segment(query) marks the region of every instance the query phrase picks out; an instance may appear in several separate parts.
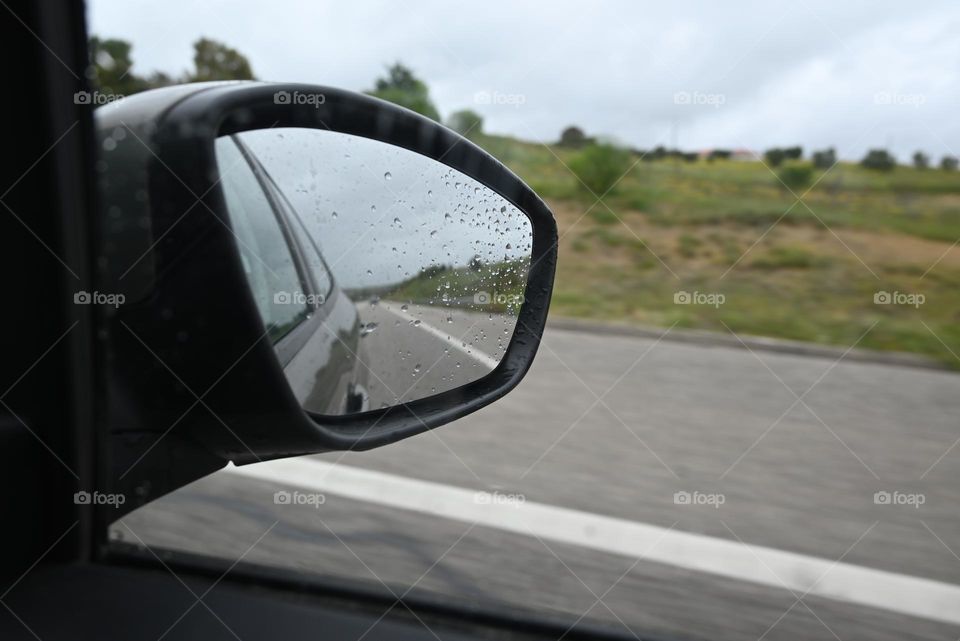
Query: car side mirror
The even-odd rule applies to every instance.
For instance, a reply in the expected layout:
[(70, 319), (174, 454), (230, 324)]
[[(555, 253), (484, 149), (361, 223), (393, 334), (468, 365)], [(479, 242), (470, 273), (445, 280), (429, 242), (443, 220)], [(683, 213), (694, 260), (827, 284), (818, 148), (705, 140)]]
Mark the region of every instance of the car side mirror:
[(146, 501), (231, 461), (237, 464), (333, 450), (367, 450), (417, 434), (478, 410), (516, 387), (531, 365), (545, 324), (556, 262), (557, 232), (551, 212), (529, 187), (485, 151), (430, 119), (374, 98), (325, 87), (262, 83), (207, 83), (150, 91), (97, 110), (101, 206), (97, 301), (102, 320), (112, 480)]

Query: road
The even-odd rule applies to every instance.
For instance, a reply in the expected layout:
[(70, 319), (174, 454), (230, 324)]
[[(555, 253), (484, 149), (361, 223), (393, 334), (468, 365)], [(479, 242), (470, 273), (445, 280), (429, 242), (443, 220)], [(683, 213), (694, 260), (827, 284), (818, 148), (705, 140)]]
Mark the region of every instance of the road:
[[(574, 623), (579, 616), (634, 633), (698, 639), (957, 639), (960, 635), (956, 614), (913, 616), (911, 596), (931, 594), (953, 599), (960, 580), (960, 448), (960, 375), (949, 372), (670, 341), (548, 329), (534, 367), (521, 385), (505, 399), (454, 424), (375, 452), (316, 456), (317, 478), (298, 483), (254, 478), (228, 470), (203, 479), (126, 517), (114, 530), (125, 539), (237, 559), (275, 523), (279, 523), (245, 555), (246, 560), (368, 580), (468, 601), (540, 609)], [(489, 517), (477, 506), (447, 515), (434, 499), (450, 488), (516, 501), (518, 514), (571, 514), (586, 526), (572, 537), (551, 536), (548, 521), (529, 521), (528, 533), (509, 526), (510, 517)], [(830, 597), (817, 569), (837, 565), (859, 576), (881, 576), (896, 594), (891, 607), (870, 606), (871, 582), (851, 587), (850, 598)], [(647, 554), (625, 554), (623, 544), (590, 530), (601, 519), (664, 534), (664, 549)], [(322, 506), (275, 504), (274, 491), (324, 488)], [(784, 551), (793, 560), (780, 588), (757, 579), (771, 569), (765, 561)], [(749, 555), (757, 556), (755, 567), (727, 573), (690, 569)], [(396, 491), (357, 499), (365, 473)], [(324, 473), (333, 464), (351, 473), (336, 484)], [(685, 492), (702, 500), (678, 505), (674, 495)], [(675, 546), (679, 535), (695, 542), (685, 551)], [(406, 488), (427, 488), (420, 498), (403, 494)], [(889, 503), (875, 502), (878, 491), (894, 497)]]

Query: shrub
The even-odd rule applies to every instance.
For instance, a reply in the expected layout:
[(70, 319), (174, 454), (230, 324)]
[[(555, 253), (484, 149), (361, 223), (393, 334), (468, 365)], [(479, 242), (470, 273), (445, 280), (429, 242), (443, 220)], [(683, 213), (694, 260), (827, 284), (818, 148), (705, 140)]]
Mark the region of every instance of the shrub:
[(777, 167), (782, 163), (786, 156), (783, 149), (777, 148), (771, 148), (764, 153), (764, 157), (767, 164), (773, 167)]
[(482, 116), (471, 110), (461, 110), (449, 115), (446, 125), (464, 137), (472, 137), (482, 133), (483, 120)]
[(832, 147), (827, 149), (813, 152), (812, 161), (815, 168), (822, 169), (828, 169), (837, 163), (836, 150)]
[(914, 167), (921, 170), (929, 168), (929, 157), (921, 151), (918, 151), (914, 153), (912, 158)]
[(948, 171), (953, 171), (957, 170), (958, 166), (958, 159), (953, 156), (945, 155), (941, 160), (940, 165), (940, 169)]
[(896, 160), (889, 152), (884, 149), (873, 149), (868, 151), (867, 155), (861, 160), (861, 165), (866, 168), (883, 171), (890, 171), (894, 169), (896, 165)]
[(582, 129), (575, 126), (570, 126), (562, 131), (559, 143), (562, 146), (578, 148), (584, 146), (587, 142), (587, 138)]
[(808, 187), (811, 184), (813, 175), (813, 168), (810, 164), (799, 162), (792, 162), (786, 164), (777, 171), (777, 176), (780, 182), (789, 189), (794, 191)]
[(581, 185), (599, 197), (613, 188), (616, 183), (630, 167), (630, 155), (628, 151), (608, 144), (592, 144), (577, 154), (571, 163), (571, 168), (580, 181)]

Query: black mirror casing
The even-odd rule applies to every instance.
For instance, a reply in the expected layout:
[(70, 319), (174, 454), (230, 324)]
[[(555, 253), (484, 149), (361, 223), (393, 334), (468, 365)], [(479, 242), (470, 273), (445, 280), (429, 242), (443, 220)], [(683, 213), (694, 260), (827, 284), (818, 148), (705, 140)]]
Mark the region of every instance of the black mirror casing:
[[(532, 363), (546, 320), (556, 263), (557, 233), (553, 216), (541, 199), (514, 174), (482, 149), (432, 120), (372, 97), (324, 87), (266, 83), (204, 83), (148, 92), (98, 110), (98, 128), (105, 153), (97, 168), (102, 186), (99, 292), (124, 294), (123, 305), (100, 307), (109, 409), (102, 430), (110, 445), (102, 471), (122, 491), (139, 499), (125, 504), (124, 512), (232, 461), (238, 464), (332, 450), (364, 450), (391, 443), (460, 418), (498, 399), (518, 384)], [(218, 136), (271, 127), (306, 127), (356, 135), (399, 146), (437, 160), (491, 188), (525, 213), (531, 222), (533, 238), (528, 281), (513, 336), (497, 368), (482, 378), (452, 391), (388, 408), (344, 416), (317, 416), (303, 410), (290, 389), (251, 294), (218, 180), (214, 143)], [(314, 95), (314, 100), (294, 105), (283, 96)]]

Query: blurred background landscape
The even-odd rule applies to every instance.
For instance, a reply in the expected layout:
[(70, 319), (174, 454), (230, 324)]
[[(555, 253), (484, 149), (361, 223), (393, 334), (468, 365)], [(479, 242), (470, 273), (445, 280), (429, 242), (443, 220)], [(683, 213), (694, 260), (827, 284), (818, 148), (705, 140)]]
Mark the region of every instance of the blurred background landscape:
[[(441, 115), (432, 100), (428, 82), (402, 63), (385, 64), (383, 75), (370, 81), (369, 93), (441, 121), (490, 152), (527, 182), (548, 202), (558, 221), (561, 241), (552, 315), (661, 327), (692, 328), (847, 346), (861, 338), (860, 347), (922, 354), (947, 367), (960, 368), (956, 345), (960, 345), (960, 251), (952, 251), (960, 238), (960, 173), (956, 156), (918, 150), (905, 159), (882, 147), (869, 148), (861, 159), (840, 159), (835, 147), (807, 148), (802, 140), (791, 146), (754, 149), (738, 147), (693, 149), (662, 145), (640, 150), (618, 142), (615, 138), (571, 124), (546, 142), (488, 133), (477, 106)], [(134, 66), (135, 48), (131, 41), (93, 37), (91, 41), (97, 84), (104, 96), (121, 96), (177, 82), (255, 78), (252, 61), (229, 45), (202, 37), (194, 43), (193, 70), (176, 76), (160, 71), (142, 73)], [(673, 98), (679, 108), (696, 102), (723, 104), (725, 95), (676, 92)], [(872, 97), (876, 104), (923, 103), (921, 95), (879, 92)], [(473, 98), (478, 105), (524, 101), (523, 96), (479, 91)], [(710, 296), (720, 304), (682, 303), (683, 293)]]

